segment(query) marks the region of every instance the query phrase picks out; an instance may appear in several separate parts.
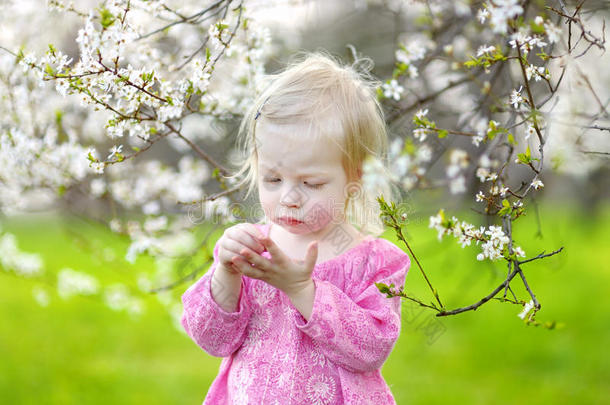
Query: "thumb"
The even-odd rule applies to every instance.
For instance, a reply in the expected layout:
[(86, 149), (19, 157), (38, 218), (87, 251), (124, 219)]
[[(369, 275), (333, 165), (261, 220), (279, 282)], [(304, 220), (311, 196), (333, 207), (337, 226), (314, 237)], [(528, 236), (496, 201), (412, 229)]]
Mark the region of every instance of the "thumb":
[(317, 260), (318, 254), (318, 242), (317, 240), (312, 242), (308, 245), (307, 254), (306, 252), (305, 262), (308, 268), (313, 268), (315, 265)]

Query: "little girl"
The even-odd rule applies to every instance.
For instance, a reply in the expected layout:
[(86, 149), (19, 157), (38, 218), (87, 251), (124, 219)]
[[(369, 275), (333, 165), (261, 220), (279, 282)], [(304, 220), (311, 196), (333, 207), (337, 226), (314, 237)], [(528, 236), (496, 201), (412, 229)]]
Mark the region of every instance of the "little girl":
[(203, 404), (315, 404), (395, 404), (394, 397), (379, 371), (398, 338), (401, 326), (400, 297), (388, 298), (375, 287), (376, 282), (403, 286), (410, 264), (408, 256), (393, 243), (375, 236), (381, 233), (378, 204), (374, 193), (363, 187), (363, 163), (366, 158), (385, 158), (387, 139), (382, 111), (376, 99), (373, 83), (352, 67), (343, 67), (324, 54), (308, 54), (305, 59), (276, 75), (245, 116), (239, 134), (246, 158), (236, 176), (247, 171), (248, 195), (256, 186), (265, 218), (256, 224), (242, 223), (227, 229), (216, 244), (213, 252), (214, 262), (208, 271), (181, 296), (184, 309), (181, 322), (189, 336), (210, 355), (224, 358)]

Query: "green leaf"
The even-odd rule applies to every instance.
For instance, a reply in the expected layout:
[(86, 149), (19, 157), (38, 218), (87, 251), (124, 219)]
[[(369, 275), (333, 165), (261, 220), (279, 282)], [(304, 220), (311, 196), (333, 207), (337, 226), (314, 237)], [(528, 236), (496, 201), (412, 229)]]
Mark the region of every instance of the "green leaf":
[(448, 134), (449, 133), (448, 130), (443, 129), (438, 132), (438, 138), (445, 138)]
[(46, 73), (50, 76), (54, 76), (55, 71), (54, 70), (51, 65), (47, 63), (45, 67), (45, 73)]
[(113, 25), (116, 19), (115, 16), (106, 8), (104, 7), (99, 10), (100, 12), (100, 23), (104, 29), (105, 29)]
[(403, 148), (403, 152), (408, 154), (409, 155), (414, 155), (416, 149), (413, 141), (409, 138), (408, 137), (404, 144)]
[(463, 65), (467, 68), (472, 68), (478, 66), (482, 64), (482, 61), (473, 57), (472, 58), (472, 59), (463, 63)]
[(518, 161), (518, 163), (527, 165), (531, 163), (531, 158), (526, 155), (528, 154), (524, 153), (520, 153), (517, 155)]
[(55, 111), (55, 122), (57, 126), (61, 126), (63, 117), (63, 113), (62, 110), (58, 110), (60, 109), (56, 110)]

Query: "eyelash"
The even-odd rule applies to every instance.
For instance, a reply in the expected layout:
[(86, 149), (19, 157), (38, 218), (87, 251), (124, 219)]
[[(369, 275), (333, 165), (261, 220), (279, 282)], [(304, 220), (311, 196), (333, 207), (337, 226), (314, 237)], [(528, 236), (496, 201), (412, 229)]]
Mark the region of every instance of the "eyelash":
[[(323, 184), (312, 184), (304, 183), (309, 187), (316, 189), (318, 189), (325, 185)], [(277, 180), (281, 180), (280, 179), (275, 178), (264, 180), (267, 182), (274, 183), (276, 179)]]

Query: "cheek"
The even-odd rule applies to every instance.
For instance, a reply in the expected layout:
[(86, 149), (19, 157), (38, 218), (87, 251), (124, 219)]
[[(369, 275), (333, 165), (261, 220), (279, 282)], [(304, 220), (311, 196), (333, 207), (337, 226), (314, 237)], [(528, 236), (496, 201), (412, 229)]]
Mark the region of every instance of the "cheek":
[(263, 189), (259, 189), (259, 201), (262, 208), (268, 215), (271, 210), (272, 210), (274, 205), (275, 205), (274, 201), (275, 201), (273, 194)]
[(343, 213), (344, 205), (340, 192), (334, 190), (331, 192), (321, 193), (310, 199), (307, 204), (306, 208), (308, 218), (319, 227), (327, 225), (331, 221), (336, 222), (339, 218), (340, 220)]

